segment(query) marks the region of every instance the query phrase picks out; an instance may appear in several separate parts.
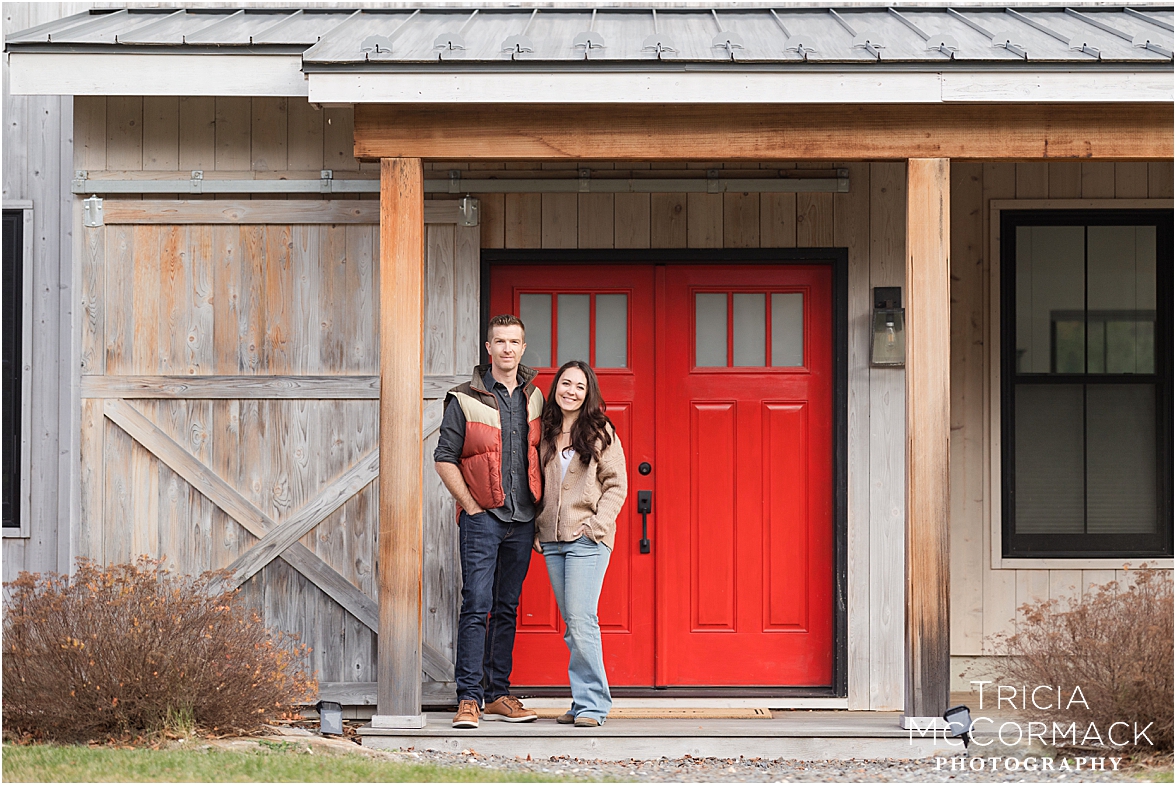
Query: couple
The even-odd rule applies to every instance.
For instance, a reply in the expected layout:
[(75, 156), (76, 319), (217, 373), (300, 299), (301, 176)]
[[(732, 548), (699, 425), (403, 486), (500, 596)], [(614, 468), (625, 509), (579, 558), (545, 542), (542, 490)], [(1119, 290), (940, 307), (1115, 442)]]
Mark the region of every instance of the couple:
[(556, 721), (583, 728), (602, 725), (612, 705), (605, 673), (596, 607), (614, 542), (616, 519), (627, 493), (627, 475), (622, 447), (607, 416), (595, 374), (585, 362), (571, 361), (559, 368), (546, 401), (532, 382), (537, 373), (519, 362), (525, 351), (525, 325), (514, 315), (499, 315), (490, 320), (486, 345), (491, 364), (475, 367), (472, 380), (449, 391), (434, 459), (437, 472), (457, 502), (463, 587), (457, 637), (456, 682), (459, 707), (453, 721), (454, 728), (477, 728), (484, 709), (485, 719), (530, 722), (538, 717), (509, 692), (517, 608), (532, 549), (543, 554), (566, 630), (564, 636), (570, 655), (571, 709)]

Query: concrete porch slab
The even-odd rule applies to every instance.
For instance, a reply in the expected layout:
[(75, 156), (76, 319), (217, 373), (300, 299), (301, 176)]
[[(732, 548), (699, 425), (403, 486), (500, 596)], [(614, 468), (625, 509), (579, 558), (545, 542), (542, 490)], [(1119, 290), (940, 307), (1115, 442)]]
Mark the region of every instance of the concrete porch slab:
[(899, 712), (795, 711), (778, 714), (771, 720), (686, 720), (612, 719), (599, 729), (579, 729), (544, 719), (524, 725), (484, 720), (476, 730), (453, 730), (451, 713), (430, 713), (425, 728), (416, 730), (376, 729), (366, 725), (359, 730), (364, 746), (380, 749), (431, 749), (449, 752), (472, 750), (482, 754), (543, 758), (563, 755), (588, 759), (615, 760), (691, 757), (754, 758), (813, 760), (877, 758), (912, 759), (959, 752), (940, 740), (920, 737), (901, 728)]

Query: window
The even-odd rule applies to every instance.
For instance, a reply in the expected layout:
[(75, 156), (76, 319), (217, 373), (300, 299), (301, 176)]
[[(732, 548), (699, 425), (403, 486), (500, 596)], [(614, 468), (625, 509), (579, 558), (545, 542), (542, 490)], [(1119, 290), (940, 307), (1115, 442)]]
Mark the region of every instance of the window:
[(22, 436), (24, 432), (23, 403), (23, 353), (25, 338), (24, 312), (25, 210), (4, 210), (2, 237), (2, 280), (0, 290), (3, 294), (1, 331), (2, 329), (3, 425), (2, 467), (3, 473), (2, 509), (3, 531), (5, 535), (22, 535)]
[(804, 363), (804, 292), (696, 292), (694, 296), (695, 368), (744, 368), (800, 368)]
[(1005, 211), (1001, 218), (1002, 334), (1002, 498), (1003, 550), (1005, 557), (1164, 557), (1172, 553), (1172, 215), (1170, 211)]
[(519, 316), (526, 326), (527, 349), (522, 361), (533, 368), (558, 367), (573, 359), (583, 360), (595, 369), (616, 369), (628, 367), (628, 293), (544, 293), (524, 293), (519, 295)]

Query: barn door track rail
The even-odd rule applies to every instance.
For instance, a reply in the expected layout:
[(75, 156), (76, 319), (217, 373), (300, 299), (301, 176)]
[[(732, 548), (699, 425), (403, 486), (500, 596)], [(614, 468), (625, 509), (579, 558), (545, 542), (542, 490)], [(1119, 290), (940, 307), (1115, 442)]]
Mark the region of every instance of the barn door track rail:
[[(835, 169), (763, 171), (766, 176), (722, 176), (722, 170), (711, 169), (689, 177), (640, 176), (636, 171), (627, 176), (581, 168), (575, 177), (512, 177), (490, 176), (467, 177), (461, 170), (450, 170), (444, 178), (425, 178), (426, 194), (572, 193), (847, 193), (849, 189), (849, 170)], [(77, 170), (70, 188), (74, 194), (263, 194), (310, 193), (333, 194), (380, 193), (379, 179), (335, 179), (333, 170), (322, 170), (320, 179), (205, 179), (203, 170), (192, 171), (190, 179), (92, 179), (85, 170)]]

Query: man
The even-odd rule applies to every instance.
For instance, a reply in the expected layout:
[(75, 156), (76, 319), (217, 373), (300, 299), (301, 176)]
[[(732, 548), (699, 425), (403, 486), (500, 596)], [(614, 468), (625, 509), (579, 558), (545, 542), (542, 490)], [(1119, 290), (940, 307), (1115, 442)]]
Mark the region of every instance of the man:
[(490, 320), (486, 348), (492, 363), (475, 367), (470, 381), (448, 391), (435, 459), (435, 469), (457, 503), (463, 588), (457, 635), (456, 682), (459, 707), (452, 724), (456, 728), (477, 728), (485, 699), (484, 718), (518, 722), (534, 721), (538, 715), (509, 693), (517, 610), (522, 587), (531, 558), (536, 504), (541, 496), (538, 450), (543, 397), (532, 382), (537, 373), (519, 362), (525, 351), (524, 324), (514, 315), (499, 315)]

